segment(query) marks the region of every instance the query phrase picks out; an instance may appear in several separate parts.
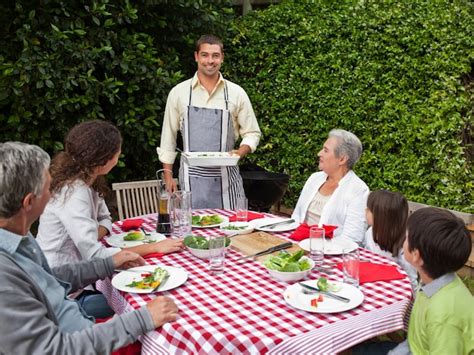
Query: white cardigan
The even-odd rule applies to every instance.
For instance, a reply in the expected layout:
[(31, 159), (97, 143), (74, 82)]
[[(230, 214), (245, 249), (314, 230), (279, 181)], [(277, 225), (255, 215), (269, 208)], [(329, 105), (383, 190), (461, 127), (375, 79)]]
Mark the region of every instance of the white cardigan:
[(83, 260), (88, 260), (92, 258), (106, 258), (119, 252), (121, 248), (106, 248), (98, 239), (98, 227), (102, 226), (111, 231), (112, 225), (109, 211), (104, 201), (98, 193), (81, 181), (76, 181), (71, 187), (64, 186), (60, 192), (51, 198), (41, 216), (36, 240), (42, 249), (50, 265), (54, 267)]
[[(359, 244), (363, 241), (365, 232), (367, 228), (365, 214), (366, 201), (369, 191), (368, 187), (351, 169), (341, 180), (338, 186), (324, 207), (321, 216), (319, 224), (334, 225), (338, 226), (334, 233), (335, 238), (345, 237), (351, 239)], [(292, 215), (293, 219), (300, 223), (304, 221), (309, 206), (314, 196), (322, 185), (327, 180), (328, 175), (323, 172), (316, 172), (309, 177), (304, 186)]]

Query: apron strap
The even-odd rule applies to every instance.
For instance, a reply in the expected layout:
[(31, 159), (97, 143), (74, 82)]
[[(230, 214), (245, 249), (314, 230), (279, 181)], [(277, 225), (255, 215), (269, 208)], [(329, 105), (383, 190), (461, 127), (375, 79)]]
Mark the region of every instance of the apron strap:
[[(229, 99), (228, 92), (227, 83), (225, 79), (224, 80), (224, 97), (226, 108), (227, 111), (228, 109), (228, 103)], [(189, 106), (191, 106), (192, 100), (192, 83), (190, 83), (189, 101)]]

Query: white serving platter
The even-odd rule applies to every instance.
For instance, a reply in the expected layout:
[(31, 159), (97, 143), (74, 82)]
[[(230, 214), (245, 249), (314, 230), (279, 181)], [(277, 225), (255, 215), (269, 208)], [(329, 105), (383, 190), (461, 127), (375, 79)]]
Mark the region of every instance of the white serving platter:
[(236, 166), (240, 156), (236, 154), (233, 155), (227, 152), (187, 152), (180, 155), (189, 166)]

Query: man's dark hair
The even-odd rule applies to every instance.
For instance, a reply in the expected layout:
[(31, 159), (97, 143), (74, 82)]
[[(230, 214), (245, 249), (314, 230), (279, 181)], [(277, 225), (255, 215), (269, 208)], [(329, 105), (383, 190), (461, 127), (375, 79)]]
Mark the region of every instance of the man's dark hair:
[(201, 46), (203, 44), (219, 45), (222, 53), (224, 53), (224, 46), (222, 40), (218, 37), (214, 35), (206, 34), (207, 35), (202, 35), (196, 42), (195, 46), (195, 50), (198, 54)]
[(423, 269), (431, 278), (435, 279), (447, 273), (457, 271), (465, 264), (469, 257), (472, 248), (470, 235), (462, 220), (449, 211), (431, 207), (421, 209), (416, 211), (409, 217), (407, 226), (408, 232), (408, 247), (410, 251), (417, 249), (423, 261)]

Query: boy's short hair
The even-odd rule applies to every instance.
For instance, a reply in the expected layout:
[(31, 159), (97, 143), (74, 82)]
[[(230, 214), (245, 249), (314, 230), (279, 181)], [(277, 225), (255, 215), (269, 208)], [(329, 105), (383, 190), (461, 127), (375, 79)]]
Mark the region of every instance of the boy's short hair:
[(408, 247), (410, 251), (417, 249), (423, 261), (423, 269), (431, 278), (435, 279), (447, 273), (457, 271), (465, 264), (469, 257), (472, 248), (470, 235), (462, 220), (449, 211), (430, 207), (421, 209), (416, 211), (409, 217), (407, 225), (408, 233)]

